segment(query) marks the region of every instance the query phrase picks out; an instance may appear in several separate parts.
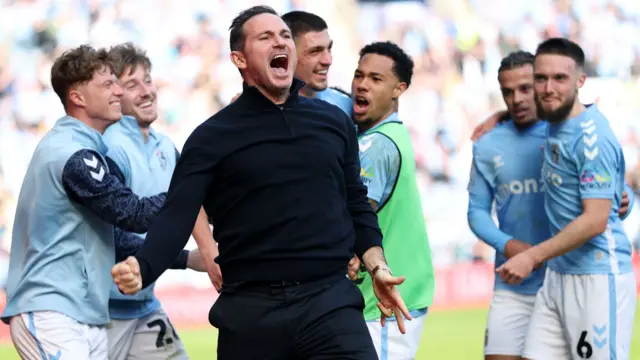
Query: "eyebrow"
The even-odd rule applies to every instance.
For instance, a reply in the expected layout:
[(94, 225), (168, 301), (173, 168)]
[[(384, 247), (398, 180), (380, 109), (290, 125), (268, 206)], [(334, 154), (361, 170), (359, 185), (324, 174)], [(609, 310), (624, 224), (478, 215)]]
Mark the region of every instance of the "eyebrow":
[[(267, 30), (258, 34), (258, 38), (259, 37), (266, 34), (270, 35), (274, 35), (275, 33), (275, 32), (271, 30)], [(280, 35), (285, 34), (291, 34), (291, 31), (287, 29), (283, 29), (278, 32)]]

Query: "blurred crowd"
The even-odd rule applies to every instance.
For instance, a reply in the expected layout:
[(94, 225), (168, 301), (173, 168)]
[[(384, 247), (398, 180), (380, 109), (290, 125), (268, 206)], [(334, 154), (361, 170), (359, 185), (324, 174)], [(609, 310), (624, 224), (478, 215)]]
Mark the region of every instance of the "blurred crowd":
[[(329, 83), (349, 90), (359, 48), (378, 39), (398, 42), (414, 59), (416, 66), (412, 85), (400, 101), (400, 116), (410, 128), (414, 136), (421, 188), (436, 263), (440, 265), (475, 258), (491, 258), (491, 253), (477, 241), (466, 226), (467, 182), (471, 157), (470, 131), (492, 112), (503, 108), (497, 80), (497, 71), (501, 58), (510, 51), (521, 49), (533, 52), (540, 41), (553, 36), (568, 37), (582, 45), (586, 53), (589, 79), (581, 95), (585, 102), (597, 101), (613, 123), (626, 154), (627, 167), (633, 172), (638, 162), (638, 124), (640, 85), (640, 2), (635, 0), (535, 0), (428, 0), (422, 1), (282, 0), (0, 0), (0, 249), (8, 249), (15, 202), (31, 155), (39, 139), (64, 112), (50, 86), (49, 71), (53, 60), (64, 50), (85, 43), (104, 47), (129, 40), (146, 49), (153, 63), (153, 76), (158, 86), (161, 117), (156, 124), (157, 128), (170, 136), (179, 148), (197, 125), (226, 105), (241, 88), (241, 79), (228, 58), (228, 29), (231, 19), (242, 9), (259, 4), (270, 5), (281, 13), (297, 9), (316, 13), (326, 20), (335, 43), (333, 50), (334, 60), (329, 77)], [(633, 216), (627, 222), (630, 235), (636, 233), (638, 218)]]

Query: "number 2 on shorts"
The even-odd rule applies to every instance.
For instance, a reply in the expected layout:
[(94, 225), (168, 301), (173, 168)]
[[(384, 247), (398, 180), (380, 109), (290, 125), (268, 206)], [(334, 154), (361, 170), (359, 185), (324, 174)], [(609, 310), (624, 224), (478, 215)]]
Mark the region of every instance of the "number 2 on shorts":
[[(158, 348), (162, 347), (166, 344), (170, 344), (173, 343), (173, 338), (170, 337), (165, 340), (165, 336), (167, 331), (167, 325), (163, 319), (157, 319), (148, 323), (147, 326), (149, 329), (156, 327), (159, 329), (158, 334), (156, 341), (156, 347)], [(175, 330), (170, 324), (172, 331), (174, 339), (179, 339)]]

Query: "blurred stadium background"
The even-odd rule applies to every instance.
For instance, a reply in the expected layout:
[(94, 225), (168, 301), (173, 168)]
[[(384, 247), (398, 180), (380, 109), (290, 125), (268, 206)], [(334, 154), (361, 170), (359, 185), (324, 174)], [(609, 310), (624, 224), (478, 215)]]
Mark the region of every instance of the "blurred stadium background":
[[(104, 47), (129, 40), (146, 49), (153, 63), (153, 76), (159, 88), (160, 119), (154, 124), (180, 147), (195, 126), (226, 105), (241, 88), (241, 79), (228, 59), (228, 27), (232, 18), (243, 9), (256, 4), (268, 4), (281, 13), (297, 9), (313, 12), (326, 19), (334, 42), (334, 61), (329, 76), (329, 84), (349, 89), (360, 47), (375, 40), (394, 40), (413, 56), (416, 64), (414, 83), (400, 101), (400, 116), (412, 131), (429, 234), (437, 271), (437, 290), (419, 358), (481, 359), (484, 322), (493, 279), (490, 263), (494, 252), (474, 237), (466, 223), (467, 192), (466, 186), (471, 158), (470, 134), (474, 126), (495, 110), (503, 108), (496, 75), (501, 58), (510, 51), (521, 49), (533, 52), (540, 41), (553, 36), (565, 36), (581, 44), (586, 51), (588, 80), (580, 95), (584, 102), (597, 102), (612, 124), (625, 151), (629, 182), (640, 191), (640, 121), (640, 2), (636, 0), (427, 0), (421, 1), (307, 0), (0, 0), (0, 286), (6, 276), (15, 203), (32, 151), (42, 136), (64, 112), (50, 85), (49, 70), (54, 58), (66, 49), (85, 43)], [(159, 280), (157, 288), (164, 306), (183, 336), (193, 359), (210, 359), (215, 355), (214, 332), (207, 324), (207, 312), (216, 297), (203, 273), (169, 271)], [(8, 346), (8, 327), (0, 323), (0, 359), (18, 358)], [(637, 246), (640, 210), (637, 206), (624, 225)], [(633, 358), (640, 358), (640, 336), (635, 332)]]

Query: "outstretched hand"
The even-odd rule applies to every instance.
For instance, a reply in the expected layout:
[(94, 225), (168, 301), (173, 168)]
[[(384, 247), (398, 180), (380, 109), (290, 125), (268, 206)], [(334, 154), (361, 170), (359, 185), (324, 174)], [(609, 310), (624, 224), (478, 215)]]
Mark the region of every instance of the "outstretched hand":
[(382, 327), (386, 325), (386, 318), (395, 315), (399, 329), (402, 334), (406, 333), (404, 323), (404, 319), (411, 320), (412, 318), (396, 286), (402, 284), (405, 280), (405, 276), (394, 277), (389, 270), (382, 269), (377, 271), (373, 277), (373, 286), (374, 292), (379, 301), (377, 305), (382, 313), (381, 320)]

